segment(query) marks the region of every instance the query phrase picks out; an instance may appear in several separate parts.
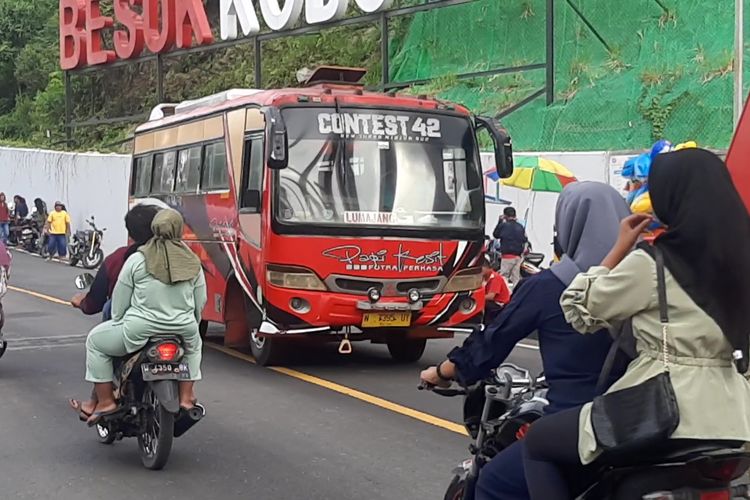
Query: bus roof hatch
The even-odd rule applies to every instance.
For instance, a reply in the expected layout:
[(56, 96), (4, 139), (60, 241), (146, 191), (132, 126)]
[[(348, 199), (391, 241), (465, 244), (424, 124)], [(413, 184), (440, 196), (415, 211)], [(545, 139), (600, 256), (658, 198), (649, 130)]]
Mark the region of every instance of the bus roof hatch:
[(363, 85), (361, 81), (368, 71), (363, 68), (331, 66), (320, 66), (314, 70), (305, 82), (305, 86), (309, 86), (321, 83), (338, 83), (354, 85)]

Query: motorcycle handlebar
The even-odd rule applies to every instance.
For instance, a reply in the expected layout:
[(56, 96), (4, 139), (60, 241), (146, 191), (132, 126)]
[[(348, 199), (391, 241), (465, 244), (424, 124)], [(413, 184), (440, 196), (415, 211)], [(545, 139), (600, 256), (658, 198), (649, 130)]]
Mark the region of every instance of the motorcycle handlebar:
[(418, 387), (418, 390), (427, 390), (432, 392), (438, 395), (446, 397), (453, 397), (467, 394), (466, 390), (462, 389), (450, 388), (444, 388), (435, 386), (427, 383), (423, 381)]

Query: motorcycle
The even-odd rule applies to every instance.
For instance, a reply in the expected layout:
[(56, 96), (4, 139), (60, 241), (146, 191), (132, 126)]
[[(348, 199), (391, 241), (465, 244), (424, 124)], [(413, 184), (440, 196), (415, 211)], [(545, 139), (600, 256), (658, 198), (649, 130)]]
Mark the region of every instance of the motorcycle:
[[(115, 360), (114, 389), (118, 408), (114, 413), (101, 417), (95, 426), (99, 441), (105, 444), (110, 444), (125, 437), (137, 437), (142, 466), (152, 470), (160, 470), (166, 465), (172, 448), (174, 438), (182, 436), (205, 416), (205, 408), (197, 403), (189, 410), (181, 409), (179, 402), (179, 381), (190, 379), (189, 368), (183, 361), (184, 350), (181, 337), (172, 335), (159, 335), (151, 338), (142, 349)], [(94, 279), (91, 274), (85, 273), (75, 278), (76, 287), (81, 290), (90, 286)]]
[(2, 358), (9, 344), (4, 339), (2, 331), (5, 321), (4, 309), (1, 301), (7, 292), (12, 260), (12, 255), (6, 248), (0, 241), (0, 358)]
[(26, 219), (24, 225), (19, 228), (19, 233), (17, 243), (18, 246), (30, 253), (38, 253), (44, 257), (48, 254), (45, 244), (46, 237), (43, 233), (43, 228), (36, 220), (30, 219)]
[[(743, 476), (750, 468), (750, 454), (742, 449), (743, 442), (727, 448), (728, 442), (686, 441), (675, 440), (668, 443), (664, 450), (638, 454), (601, 467), (597, 472), (595, 481), (591, 484), (573, 485), (577, 490), (576, 500), (705, 500), (714, 499), (729, 500), (750, 498), (750, 488), (746, 485), (733, 485), (733, 481)], [(465, 396), (464, 411), (464, 425), (474, 442), (469, 447), (472, 457), (458, 465), (444, 497), (445, 500), (473, 500), (476, 484), (481, 468), (498, 453), (514, 442), (524, 437), (530, 425), (541, 416), (546, 404), (546, 382), (543, 376), (532, 380), (529, 372), (511, 364), (502, 364), (491, 378), (469, 389), (429, 387), (432, 392), (445, 397)]]
[[(527, 243), (524, 252), (521, 267), (521, 277), (524, 278), (540, 273), (542, 269), (541, 265), (545, 257), (543, 253), (536, 253), (532, 251), (531, 244)], [(485, 250), (490, 259), (493, 270), (500, 271), (501, 262), (502, 258), (499, 250), (499, 246), (494, 242), (497, 240), (489, 240), (486, 245)]]
[(106, 228), (100, 229), (96, 227), (94, 215), (90, 219), (85, 222), (92, 228), (88, 230), (78, 230), (72, 237), (68, 249), (70, 258), (69, 263), (72, 266), (76, 266), (80, 261), (85, 269), (93, 269), (97, 267), (102, 263), (104, 256), (101, 244), (103, 238), (103, 234)]
[(469, 447), (471, 458), (465, 460), (453, 471), (454, 475), (444, 496), (444, 500), (473, 500), (476, 485), (480, 470), (498, 453), (523, 437), (531, 424), (543, 415), (543, 409), (549, 404), (546, 398), (547, 388), (544, 375), (532, 380), (529, 372), (507, 362), (497, 368), (491, 377), (468, 389), (458, 388), (444, 388), (421, 385), (420, 390), (427, 389), (438, 395), (445, 397), (465, 396), (463, 409), (464, 415), (464, 425), (473, 442)]

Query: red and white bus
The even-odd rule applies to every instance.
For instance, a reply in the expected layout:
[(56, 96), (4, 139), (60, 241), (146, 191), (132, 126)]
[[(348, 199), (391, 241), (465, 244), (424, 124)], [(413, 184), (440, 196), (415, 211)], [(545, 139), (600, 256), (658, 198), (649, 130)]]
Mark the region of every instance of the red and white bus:
[(209, 298), (203, 320), (226, 324), (224, 342), (229, 345), (248, 345), (260, 364), (280, 362), (285, 348), (293, 348), (298, 337), (341, 341), (342, 352), (351, 346), (347, 341), (361, 339), (386, 344), (394, 360), (415, 361), (422, 356), (427, 338), (451, 337), (455, 332), (468, 332), (481, 322), (484, 303), (479, 258), (483, 247), (485, 218), (482, 170), (476, 133), (483, 128), (490, 134), (500, 177), (508, 177), (513, 169), (510, 139), (496, 121), (473, 116), (464, 107), (428, 98), (369, 92), (356, 82), (365, 74), (363, 70), (328, 67), (318, 69), (302, 89), (234, 90), (177, 105), (159, 105), (135, 134), (130, 203), (157, 202), (180, 210), (186, 222), (185, 239), (202, 259), (207, 281)]

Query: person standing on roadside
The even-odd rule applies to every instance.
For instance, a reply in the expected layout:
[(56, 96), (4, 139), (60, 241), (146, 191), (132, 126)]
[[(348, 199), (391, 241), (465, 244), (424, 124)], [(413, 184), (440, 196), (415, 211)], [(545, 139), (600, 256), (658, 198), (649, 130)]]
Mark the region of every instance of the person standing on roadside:
[(15, 219), (18, 220), (26, 218), (28, 215), (29, 210), (25, 198), (19, 195), (14, 195), (14, 209), (13, 214)]
[(5, 193), (0, 192), (0, 239), (4, 245), (8, 243), (9, 229), (9, 225), (11, 217), (10, 210), (7, 203)]
[(55, 204), (55, 210), (49, 214), (47, 221), (47, 225), (46, 229), (49, 234), (49, 255), (46, 260), (51, 260), (56, 251), (61, 260), (67, 258), (67, 236), (70, 232), (70, 228), (71, 220), (69, 214), (64, 209), (64, 205), (58, 201)]
[(521, 271), (522, 257), (528, 240), (524, 228), (516, 219), (516, 210), (512, 207), (506, 207), (501, 218), (493, 232), (493, 237), (500, 241), (500, 249), (501, 257), (500, 274), (508, 280), (513, 285), (517, 284), (521, 278), (520, 269)]

